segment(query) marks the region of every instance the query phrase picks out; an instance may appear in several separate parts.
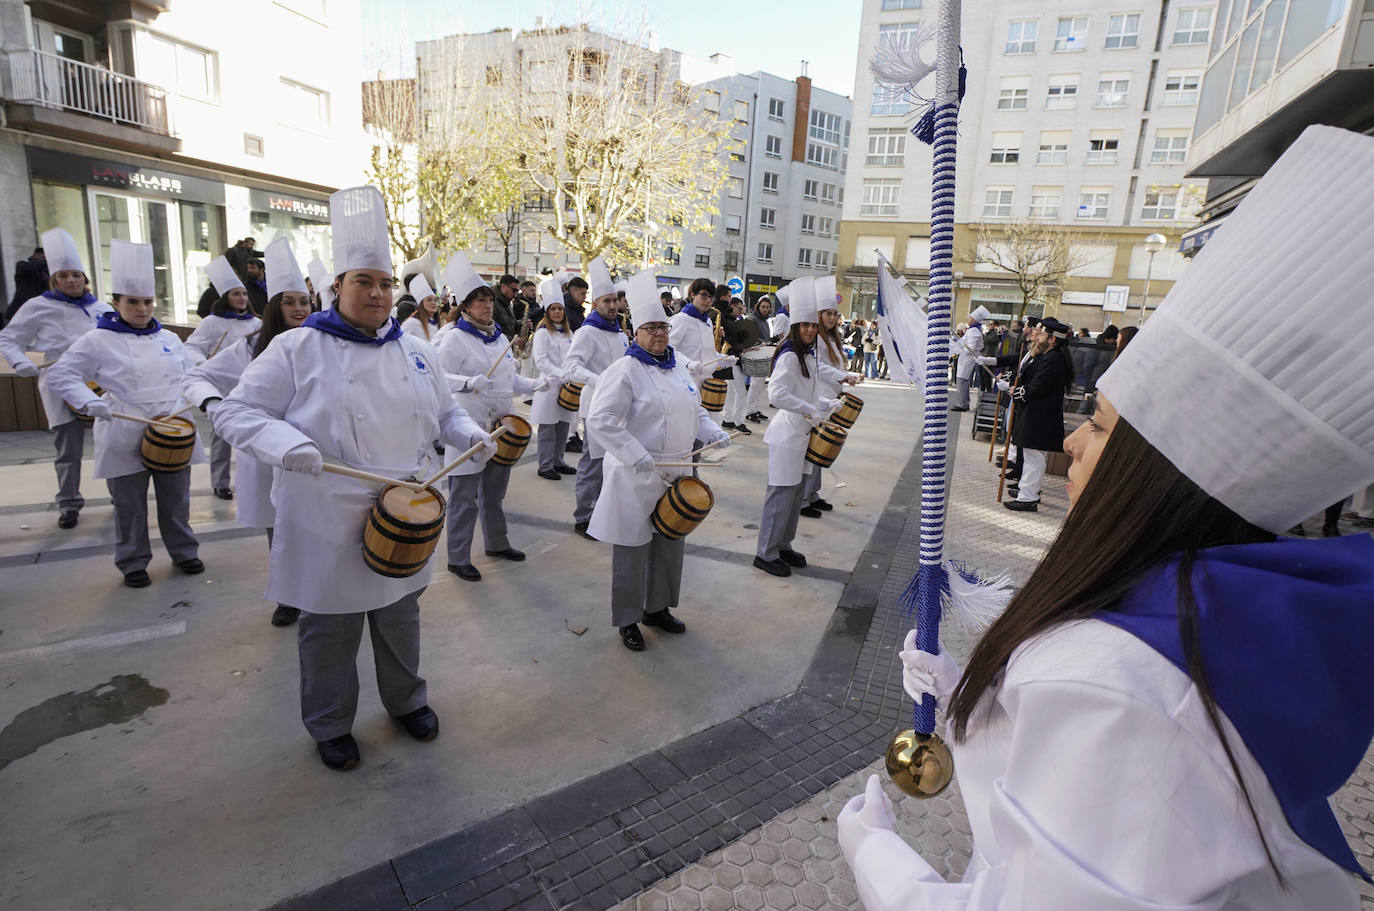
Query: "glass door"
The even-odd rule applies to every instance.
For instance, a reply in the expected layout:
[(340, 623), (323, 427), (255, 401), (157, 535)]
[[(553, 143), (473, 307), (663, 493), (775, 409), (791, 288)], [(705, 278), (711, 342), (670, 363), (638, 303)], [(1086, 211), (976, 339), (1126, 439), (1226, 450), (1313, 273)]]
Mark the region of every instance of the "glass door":
[(183, 322), (186, 315), (184, 287), (184, 278), (180, 273), (181, 241), (176, 212), (172, 203), (162, 200), (148, 199), (92, 189), (90, 195), (92, 222), (96, 227), (99, 263), (97, 293), (107, 300), (111, 292), (109, 247), (112, 239), (149, 244), (153, 247), (155, 316), (161, 322)]

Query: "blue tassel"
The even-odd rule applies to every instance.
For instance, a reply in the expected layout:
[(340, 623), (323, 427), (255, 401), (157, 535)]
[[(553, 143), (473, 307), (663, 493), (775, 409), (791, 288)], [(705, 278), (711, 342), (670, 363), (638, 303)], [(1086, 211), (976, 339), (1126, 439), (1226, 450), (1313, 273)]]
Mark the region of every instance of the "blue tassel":
[[(928, 145), (933, 145), (937, 110), (935, 103), (931, 100), (923, 109), (917, 121), (909, 131), (921, 142)], [(961, 62), (958, 75), (958, 96), (961, 103), (965, 95), (967, 86), (967, 67)], [(962, 47), (960, 51), (962, 61)]]

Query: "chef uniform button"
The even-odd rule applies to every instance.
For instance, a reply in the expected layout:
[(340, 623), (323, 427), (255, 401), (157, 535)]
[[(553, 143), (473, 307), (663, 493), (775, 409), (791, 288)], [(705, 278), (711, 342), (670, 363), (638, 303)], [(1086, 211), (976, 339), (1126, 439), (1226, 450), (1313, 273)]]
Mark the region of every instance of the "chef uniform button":
[(355, 417), (357, 421), (362, 421), (366, 419), (366, 415), (359, 412)]
[(350, 375), (346, 378), (347, 382), (351, 383), (355, 382), (355, 377)]

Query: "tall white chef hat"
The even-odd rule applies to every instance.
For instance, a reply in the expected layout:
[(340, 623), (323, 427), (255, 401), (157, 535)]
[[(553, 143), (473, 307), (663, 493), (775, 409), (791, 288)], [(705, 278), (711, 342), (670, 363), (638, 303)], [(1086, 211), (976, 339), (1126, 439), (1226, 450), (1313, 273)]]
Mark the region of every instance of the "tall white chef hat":
[(111, 293), (136, 297), (152, 297), (156, 296), (153, 252), (152, 245), (135, 243), (113, 238), (110, 243)]
[(983, 321), (991, 319), (991, 314), (984, 305), (979, 305), (970, 313), (969, 317), (970, 323), (975, 322), (981, 323)]
[(774, 292), (778, 309), (788, 306), (791, 295), (790, 283), (780, 288)]
[(315, 291), (320, 297), (322, 307), (327, 309), (333, 305), (334, 295), (332, 288), (333, 278), (328, 268), (320, 257), (316, 256), (307, 264), (311, 283)]
[(40, 238), (50, 276), (62, 271), (78, 271), (86, 274), (73, 238), (68, 232), (59, 227), (46, 230)]
[(379, 190), (372, 186), (359, 186), (336, 191), (330, 198), (332, 249), (333, 264), (336, 275), (355, 270), (371, 270), (391, 275), (393, 271), (384, 201)]
[(828, 310), (837, 310), (842, 300), (836, 289), (836, 279), (833, 275), (814, 279), (814, 292), (817, 312)]
[(230, 291), (236, 288), (244, 288), (243, 283), (225, 256), (221, 255), (206, 265), (206, 273), (217, 294), (222, 298)]
[(268, 245), (265, 251), (265, 261), (267, 294), (269, 300), (281, 292), (294, 292), (307, 293), (307, 288), (296, 258), (286, 237), (279, 237)]
[(538, 286), (538, 299), (540, 304), (546, 308), (554, 304), (564, 305), (564, 300), (562, 287), (555, 276), (551, 276), (541, 281)]
[(815, 290), (816, 280), (808, 277), (796, 279), (788, 285), (789, 325), (795, 325), (803, 322), (818, 323), (818, 311)]
[(490, 288), (473, 267), (466, 253), (456, 252), (450, 256), (446, 264), (445, 276), (456, 303), (462, 303), (471, 293), (479, 288)]
[(651, 270), (644, 270), (630, 277), (627, 282), (626, 295), (629, 306), (631, 323), (636, 329), (651, 323), (666, 323), (668, 320), (661, 302), (655, 276)]
[(1374, 481), (1374, 324), (1369, 318), (1374, 279), (1367, 266), (1374, 243), (1374, 138), (1326, 126), (1309, 126), (1247, 195), (1174, 286), (1153, 317), (1097, 384), (1124, 418), (1193, 482), (1249, 522), (1278, 533)]
[(436, 293), (430, 286), (425, 275), (421, 273), (414, 276), (411, 280), (407, 290), (417, 303), (422, 301), (427, 297), (432, 296)]
[(598, 256), (589, 262), (587, 269), (587, 280), (589, 285), (588, 299), (593, 302), (603, 296), (616, 294), (616, 284), (612, 281), (608, 267), (602, 257)]

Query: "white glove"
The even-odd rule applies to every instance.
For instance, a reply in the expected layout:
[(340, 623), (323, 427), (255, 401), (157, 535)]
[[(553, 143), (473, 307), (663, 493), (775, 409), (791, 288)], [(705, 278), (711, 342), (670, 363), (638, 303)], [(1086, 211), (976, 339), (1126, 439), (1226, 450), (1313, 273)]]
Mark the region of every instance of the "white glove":
[(918, 649), (916, 643), (917, 631), (913, 629), (908, 632), (899, 656), (903, 664), (903, 687), (908, 696), (918, 702), (926, 695), (932, 695), (943, 706), (956, 687), (962, 675), (957, 663), (946, 653), (934, 654)]
[(26, 357), (21, 362), (12, 366), (15, 374), (21, 377), (29, 378), (38, 376), (39, 370), (37, 366)]
[(1023, 385), (1015, 387), (1012, 391), (1012, 398), (1016, 401), (1024, 403), (1026, 394), (1026, 387)]
[(653, 473), (656, 469), (653, 457), (647, 453), (631, 466), (636, 474), (643, 475)]
[(683, 365), (690, 375), (694, 377), (699, 375), (701, 371), (701, 361), (693, 360), (688, 359), (683, 362)]
[(478, 375), (469, 378), (467, 384), (467, 391), (481, 394), (491, 389), (493, 385), (493, 381), (488, 377), (484, 375)]
[(821, 397), (818, 401), (818, 407), (823, 416), (828, 416), (840, 407), (840, 402), (836, 399)]
[(731, 443), (731, 437), (729, 433), (723, 430), (716, 430), (707, 441), (708, 445), (714, 446), (717, 448), (723, 448), (728, 447)]
[(317, 477), (321, 475), (323, 468), (323, 460), (320, 452), (315, 445), (308, 443), (303, 443), (289, 451), (282, 457), (282, 467), (288, 471), (304, 473)]
[(732, 367), (738, 363), (738, 357), (731, 355), (720, 355), (716, 363), (712, 365), (715, 370), (724, 369), (728, 367)]
[(109, 404), (102, 400), (96, 400), (87, 404), (83, 410), (86, 415), (93, 418), (110, 419), (112, 416), (112, 410)]
[(997, 362), (997, 358), (989, 356), (981, 357), (976, 358), (976, 362), (980, 365), (989, 366), (995, 366)]
[(848, 373), (842, 381), (844, 383), (850, 385), (858, 385), (864, 381), (864, 377), (860, 374), (852, 373)]
[(999, 392), (1005, 392), (1010, 389), (1010, 385), (1009, 381), (1000, 379), (997, 382), (997, 387)]
[(869, 777), (865, 792), (850, 799), (837, 817), (838, 840), (846, 860), (852, 867), (861, 845), (870, 837), (881, 832), (890, 831), (895, 823), (891, 800), (883, 793), (878, 776), (874, 774)]
[(546, 377), (541, 377), (533, 387), (532, 392), (542, 392), (546, 390), (550, 387), (550, 380)]
[(201, 405), (201, 409), (204, 414), (212, 419), (215, 413), (221, 405), (222, 398), (213, 397), (208, 399)]

